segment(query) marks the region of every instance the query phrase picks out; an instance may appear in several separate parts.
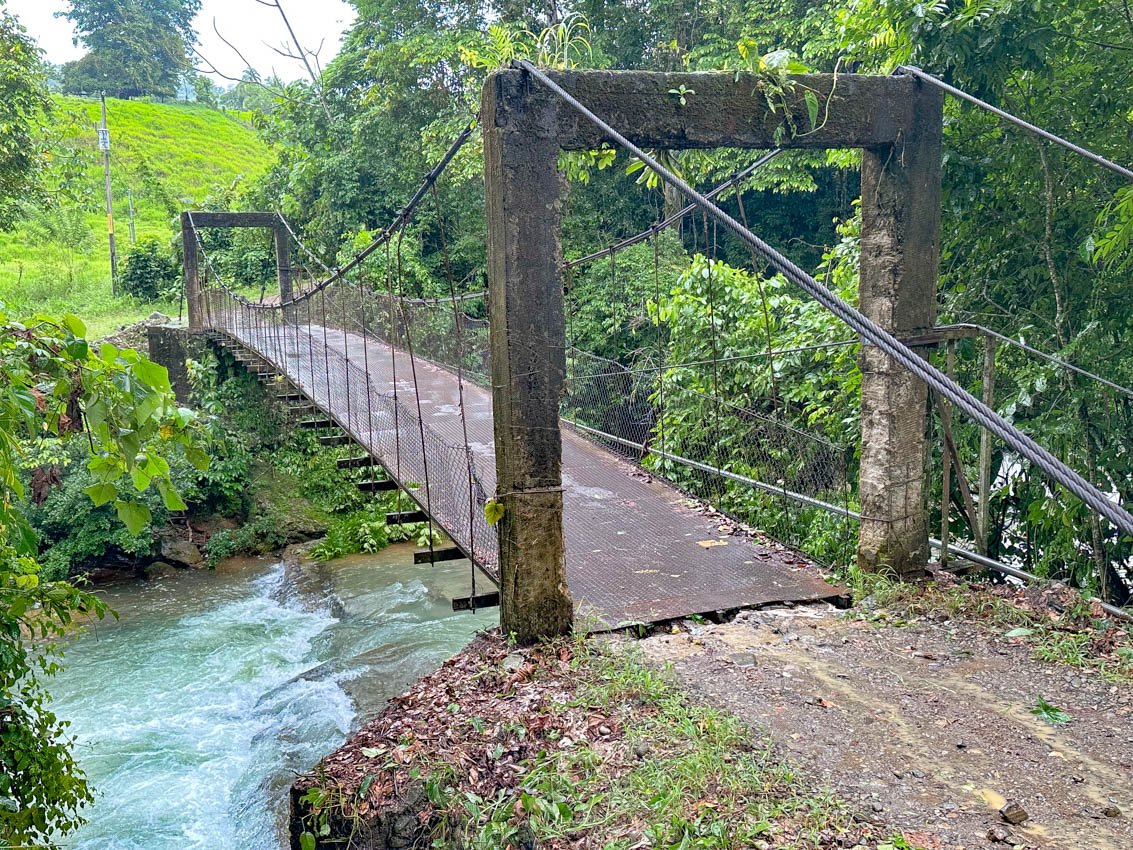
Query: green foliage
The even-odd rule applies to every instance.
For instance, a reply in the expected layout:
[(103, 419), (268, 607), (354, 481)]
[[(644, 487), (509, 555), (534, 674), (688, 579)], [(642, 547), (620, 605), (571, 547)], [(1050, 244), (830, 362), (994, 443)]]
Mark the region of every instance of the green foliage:
[(239, 554), (266, 554), (280, 551), (288, 542), (286, 524), (279, 515), (269, 512), (253, 517), (235, 530), (222, 529), (210, 537), (203, 549), (206, 564), (211, 568), (215, 568), (221, 561)]
[(37, 48), (24, 29), (6, 9), (0, 9), (0, 231), (10, 229), (21, 216), (28, 193), (38, 189), (38, 180), (45, 161), (43, 146), (38, 131), (50, 106)]
[(123, 292), (143, 300), (152, 300), (174, 297), (181, 287), (181, 270), (179, 260), (171, 255), (166, 245), (155, 239), (150, 239), (141, 242), (132, 248), (126, 256), (120, 275), (119, 282)]
[[(946, 99), (940, 322), (976, 321), (1126, 386), (1133, 386), (1133, 365), (1112, 353), (1128, 346), (1133, 290), (1128, 284), (1130, 192), (1115, 175), (955, 99)], [(870, 0), (845, 6), (838, 17), (843, 43), (864, 69), (886, 71), (898, 64), (915, 64), (1031, 122), (1120, 161), (1127, 147), (1133, 83), (1125, 70), (1133, 38), (1126, 11), (1103, 0), (1037, 4), (1010, 0), (924, 4), (908, 0)], [(1006, 417), (1107, 492), (1133, 504), (1133, 470), (1127, 445), (1133, 422), (1126, 398), (1001, 345), (997, 356), (996, 401)], [(991, 509), (994, 526), (1003, 532), (991, 538), (991, 555), (1021, 563), (1027, 570), (1095, 587), (1104, 574), (1110, 599), (1121, 603), (1127, 594), (1111, 566), (1129, 563), (1132, 542), (1090, 519), (1089, 513), (1007, 452), (995, 452), (991, 478), (997, 482)], [(959, 377), (978, 394), (980, 365), (976, 352), (958, 348)], [(978, 433), (960, 423), (957, 439), (973, 479)]]
[(96, 505), (91, 494), (98, 492), (95, 478), (81, 461), (86, 452), (81, 445), (73, 444), (65, 449), (58, 467), (62, 480), (61, 484), (52, 488), (40, 504), (31, 506), (27, 516), (38, 537), (42, 552), (42, 576), (48, 580), (62, 580), (81, 574), (84, 570), (106, 563), (113, 557), (145, 556), (150, 554), (153, 546), (153, 527), (163, 524), (168, 514), (158, 492), (143, 493), (140, 500), (150, 512), (151, 520), (136, 533), (131, 532), (118, 518), (115, 506), (109, 500)]
[(75, 283), (78, 259), (94, 246), (94, 234), (89, 221), (89, 212), (81, 206), (62, 203), (48, 203), (33, 210), (25, 228), (32, 244), (38, 247), (49, 246), (55, 249), (66, 272), (66, 281), (71, 284)]
[(1058, 726), (1064, 726), (1069, 724), (1072, 718), (1068, 713), (1057, 707), (1051, 704), (1041, 696), (1038, 696), (1035, 706), (1031, 709), (1031, 713), (1040, 718), (1051, 725)]
[(87, 340), (84, 324), (72, 314), (57, 318), (39, 315), (26, 322), (16, 322), (0, 307), (0, 517), (0, 756), (0, 843), (7, 845), (49, 845), (81, 822), (81, 811), (92, 796), (71, 754), (65, 726), (51, 711), (43, 680), (59, 670), (60, 639), (79, 617), (106, 615), (103, 602), (65, 582), (45, 580), (35, 559), (37, 539), (19, 504), (29, 493), (19, 469), (33, 447), (41, 456), (54, 452), (40, 441), (70, 441), (85, 449), (90, 484), (84, 491), (95, 506), (111, 505), (132, 536), (142, 531), (152, 514), (146, 500), (155, 493), (166, 510), (184, 507), (171, 475), (171, 458), (182, 457), (204, 469), (209, 461), (197, 442), (200, 427), (192, 411), (176, 406), (166, 370), (132, 351), (105, 344), (96, 352)]
[[(47, 166), (42, 172), (43, 194), (21, 189), (23, 223), (0, 235), (0, 298), (23, 312), (80, 310), (95, 336), (108, 333), (121, 324), (143, 318), (158, 305), (128, 296), (111, 298), (106, 220), (102, 207), (103, 175), (93, 127), (99, 116), (98, 102), (79, 98), (55, 97), (50, 125), (34, 133), (35, 145), (47, 149)], [(167, 245), (180, 227), (175, 216), (185, 206), (199, 207), (216, 185), (230, 186), (258, 175), (269, 165), (269, 151), (239, 114), (227, 114), (196, 104), (160, 104), (110, 99), (108, 105), (112, 142), (112, 186), (121, 257), (129, 243), (123, 239), (128, 190), (132, 190), (138, 241), (156, 240)], [(157, 306), (163, 312), (176, 315), (179, 306), (175, 296)]]
[(91, 94), (102, 91), (126, 98), (146, 95), (171, 97), (175, 94), (182, 76), (189, 68), (189, 49), (197, 38), (191, 22), (201, 7), (200, 0), (71, 0), (64, 14), (74, 25), (76, 34), (91, 51), (79, 60), (66, 64), (63, 69), (63, 88), (70, 94)]
[[(477, 850), (598, 838), (607, 850), (629, 850), (644, 843), (659, 850), (729, 850), (774, 840), (784, 824), (807, 846), (823, 830), (839, 833), (852, 823), (848, 810), (828, 795), (806, 793), (790, 766), (778, 759), (768, 744), (735, 716), (695, 701), (632, 652), (604, 649), (580, 640), (573, 646), (572, 673), (578, 685), (571, 705), (591, 706), (596, 716), (613, 716), (623, 723), (624, 743), (612, 748), (595, 747), (582, 740), (561, 748), (549, 747), (524, 763), (516, 788), (489, 798), (455, 788), (451, 765), (433, 765), (424, 778), (427, 798), (443, 812), (434, 833), (434, 846), (459, 846)], [(308, 803), (315, 812), (333, 802), (325, 792)], [(627, 764), (623, 754), (634, 749), (645, 754)], [(890, 847), (910, 847), (901, 837), (895, 836)]]
[[(661, 414), (651, 428), (650, 441), (662, 450), (772, 485), (852, 508), (854, 498), (848, 485), (855, 477), (860, 383), (855, 346), (820, 347), (847, 338), (841, 324), (813, 302), (798, 295), (781, 277), (762, 277), (697, 254), (672, 289), (647, 304), (651, 323), (663, 329), (667, 342), (666, 365), (646, 389)], [(817, 509), (805, 509), (775, 494), (740, 483), (708, 479), (697, 471), (654, 455), (645, 462), (686, 489), (769, 533), (802, 546), (816, 558), (835, 563), (847, 561), (850, 529), (844, 521)], [(828, 254), (824, 270), (832, 287), (849, 302), (856, 300), (857, 221), (842, 224), (842, 243)]]
[(277, 98), (274, 92), (281, 92), (286, 86), (277, 76), (263, 80), (255, 70), (250, 68), (245, 70), (240, 82), (218, 95), (218, 105), (224, 108), (250, 112), (262, 116), (270, 115), (276, 110)]
[(217, 88), (209, 77), (202, 74), (198, 74), (193, 78), (192, 83), (194, 98), (198, 103), (214, 108), (218, 107), (218, 101)]

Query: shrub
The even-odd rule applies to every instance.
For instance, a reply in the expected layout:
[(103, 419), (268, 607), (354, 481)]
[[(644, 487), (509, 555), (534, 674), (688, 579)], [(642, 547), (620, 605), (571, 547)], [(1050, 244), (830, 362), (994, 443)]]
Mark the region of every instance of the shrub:
[(129, 253), (120, 276), (120, 284), (123, 292), (145, 300), (154, 300), (167, 297), (178, 292), (181, 284), (181, 272), (177, 262), (168, 250), (157, 240), (146, 240), (137, 244)]

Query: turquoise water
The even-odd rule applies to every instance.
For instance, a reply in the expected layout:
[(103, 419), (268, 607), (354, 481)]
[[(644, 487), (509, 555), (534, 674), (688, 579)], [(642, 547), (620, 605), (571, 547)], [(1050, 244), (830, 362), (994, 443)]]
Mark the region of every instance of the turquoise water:
[(284, 846), (286, 795), (292, 777), (335, 748), (365, 718), (379, 711), (386, 700), (463, 646), (476, 631), (496, 624), (496, 612), (453, 614), (450, 598), (468, 593), (468, 564), (412, 566), (411, 548), (393, 547), (376, 556), (357, 557), (318, 567), (296, 567), (270, 561), (248, 562), (213, 573), (180, 573), (149, 583), (118, 587), (106, 592), (107, 602), (121, 614), (120, 622), (99, 624), (69, 646), (64, 672), (52, 684), (57, 714), (71, 721), (78, 757), (98, 795), (86, 826), (64, 843), (75, 850), (229, 850), (272, 850)]

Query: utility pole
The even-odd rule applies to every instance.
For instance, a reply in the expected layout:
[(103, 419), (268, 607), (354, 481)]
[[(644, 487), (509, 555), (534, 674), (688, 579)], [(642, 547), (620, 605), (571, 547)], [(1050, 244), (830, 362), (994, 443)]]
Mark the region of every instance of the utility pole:
[(110, 136), (107, 121), (107, 113), (105, 93), (101, 94), (101, 125), (98, 130), (99, 147), (103, 154), (103, 159), (105, 183), (105, 194), (108, 228), (112, 285), (112, 294), (117, 296), (117, 255), (114, 228), (110, 164)]

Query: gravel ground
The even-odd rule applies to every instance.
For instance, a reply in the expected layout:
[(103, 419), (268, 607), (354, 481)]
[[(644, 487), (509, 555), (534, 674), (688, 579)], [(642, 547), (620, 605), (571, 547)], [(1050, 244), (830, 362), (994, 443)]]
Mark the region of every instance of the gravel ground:
[[(905, 626), (879, 626), (824, 605), (745, 612), (726, 624), (688, 625), (689, 631), (650, 637), (638, 643), (652, 662), (671, 665), (682, 684), (768, 732), (806, 780), (827, 787), (859, 808), (861, 818), (901, 829), (913, 843), (932, 850), (1017, 847), (1068, 850), (1130, 850), (1133, 841), (1133, 685), (1108, 683), (1098, 673), (1032, 659), (1031, 648), (992, 624), (956, 619), (924, 619)], [(1071, 715), (1067, 726), (1055, 726), (1030, 712), (1040, 697)], [(1009, 824), (999, 810), (1008, 802), (1023, 807), (1028, 819), (1018, 825)]]

